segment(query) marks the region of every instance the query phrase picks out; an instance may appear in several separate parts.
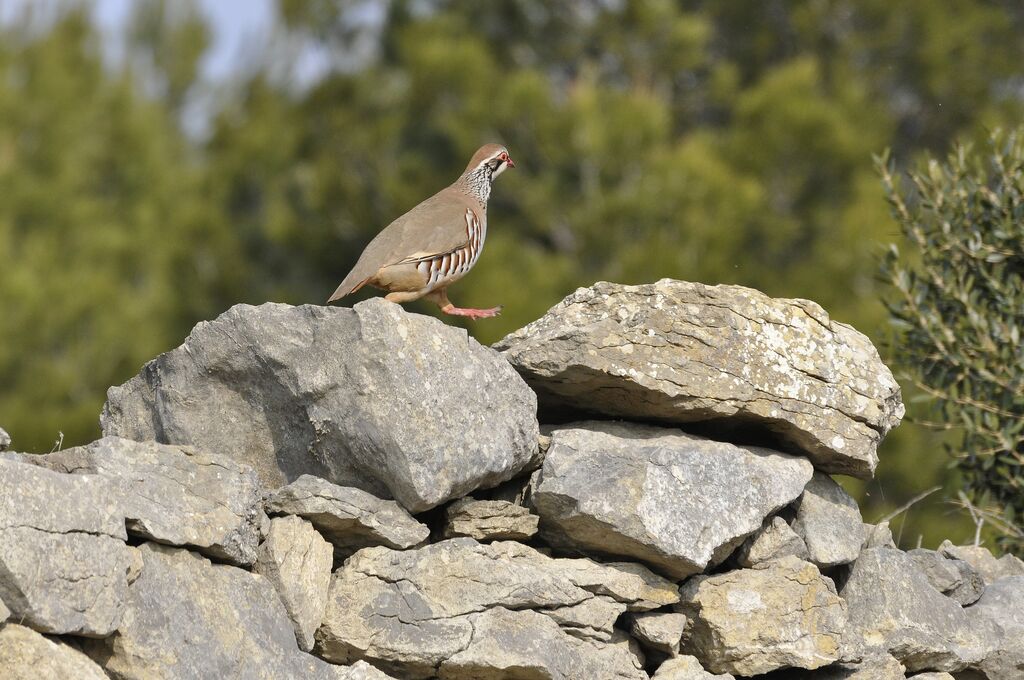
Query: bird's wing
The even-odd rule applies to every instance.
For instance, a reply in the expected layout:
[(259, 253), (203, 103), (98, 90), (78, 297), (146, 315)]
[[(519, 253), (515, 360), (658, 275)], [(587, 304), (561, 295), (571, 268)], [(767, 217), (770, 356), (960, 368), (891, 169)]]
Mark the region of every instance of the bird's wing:
[(366, 247), (355, 266), (328, 301), (334, 301), (357, 290), (370, 279), (383, 267), (401, 263), (421, 261), (465, 247), (469, 241), (467, 219), (481, 219), (480, 209), (450, 187), (428, 199), (394, 221), (378, 234)]

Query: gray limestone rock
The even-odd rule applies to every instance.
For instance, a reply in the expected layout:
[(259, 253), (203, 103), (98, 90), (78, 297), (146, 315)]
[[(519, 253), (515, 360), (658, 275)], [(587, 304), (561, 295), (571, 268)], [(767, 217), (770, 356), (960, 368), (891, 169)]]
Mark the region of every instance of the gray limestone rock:
[(146, 542), (139, 549), (143, 564), (139, 577), (129, 587), (128, 607), (117, 635), (87, 644), (84, 651), (112, 676), (122, 680), (221, 678), (244, 678), (251, 680), (290, 678), (328, 679), (360, 676), (349, 674), (299, 650), (290, 620), (273, 586), (266, 578), (229, 565), (212, 563), (206, 558), (186, 550)]
[[(580, 606), (598, 598), (614, 601), (628, 610), (649, 610), (678, 600), (675, 586), (635, 564), (631, 573), (618, 565), (603, 565), (584, 559), (553, 559), (517, 542), (480, 543), (468, 538), (457, 538), (413, 550), (397, 551), (381, 547), (359, 550), (333, 575), (324, 623), (316, 633), (318, 654), (331, 662), (346, 663), (362, 658), (405, 678), (430, 678), (448, 660), (472, 646), (476, 650), (488, 648), (477, 643), (474, 615), (494, 609), (535, 610), (557, 628), (559, 620), (568, 624), (561, 631), (573, 640), (582, 638), (579, 622), (600, 609), (592, 606), (588, 613)], [(453, 668), (472, 668), (464, 655)]]
[(11, 612), (1, 600), (0, 602), (0, 624), (6, 621), (10, 616)]
[(911, 676), (916, 680), (955, 680), (954, 676), (949, 673), (943, 672), (925, 672), (927, 673), (922, 673)]
[(1024, 575), (1024, 561), (1012, 555), (1008, 554), (996, 559), (988, 549), (980, 546), (956, 546), (946, 539), (939, 547), (939, 551), (948, 557), (965, 561), (973, 567), (983, 578), (986, 583), (993, 583), (999, 579), (1009, 576), (1019, 576)]
[(274, 585), (292, 622), (299, 647), (305, 651), (310, 651), (314, 643), (314, 633), (321, 623), (325, 610), (333, 560), (333, 549), (308, 522), (300, 518), (291, 516), (272, 519), (267, 537), (259, 549), (255, 571), (265, 577)]
[(265, 506), (268, 513), (295, 515), (310, 521), (316, 529), (345, 556), (359, 548), (382, 545), (398, 549), (408, 548), (424, 542), (430, 536), (428, 527), (414, 519), (395, 501), (381, 499), (357, 488), (338, 486), (318, 477), (303, 475), (293, 482), (269, 494)]
[(681, 640), (688, 621), (684, 614), (673, 612), (647, 612), (632, 614), (629, 621), (631, 635), (639, 641), (643, 648), (672, 656), (678, 656)]
[(865, 523), (862, 525), (863, 531), (863, 538), (862, 549), (873, 548), (897, 548), (888, 521), (883, 521), (876, 525)]
[(987, 586), (981, 598), (973, 605), (965, 609), (969, 620), (982, 629), (990, 630), (993, 625), (997, 632), (990, 649), (984, 659), (972, 666), (987, 676), (988, 680), (1015, 680), (1024, 677), (1024, 576), (1006, 576)]
[(963, 582), (960, 572), (952, 561), (936, 551), (925, 549), (915, 549), (907, 552), (906, 556), (912, 561), (935, 589), (942, 593), (946, 593), (960, 586)]
[(692, 620), (691, 634), (681, 650), (698, 658), (703, 666), (712, 672), (754, 675), (788, 667), (815, 669), (837, 661), (847, 617), (846, 603), (837, 595), (832, 579), (822, 576), (815, 565), (788, 556), (755, 567), (708, 576), (697, 576), (684, 583), (680, 591), (681, 601), (678, 608)]
[(263, 492), (254, 470), (225, 456), (184, 447), (133, 441), (116, 437), (107, 437), (85, 446), (34, 457), (32, 462), (60, 472), (79, 474), (99, 474), (120, 482), (117, 497), (127, 521), (127, 532), (161, 543), (179, 546), (190, 546), (213, 558), (250, 566), (256, 558), (260, 524), (263, 518), (261, 506)]
[(757, 447), (742, 447), (689, 435), (673, 429), (634, 424), (593, 421), (556, 429), (531, 499), (541, 522), (541, 535), (552, 545), (572, 550), (637, 559), (674, 578), (683, 578), (723, 561), (769, 515), (796, 499), (811, 476), (812, 468), (808, 460)]
[(760, 529), (748, 538), (744, 542), (736, 552), (736, 559), (738, 564), (743, 567), (752, 567), (771, 560), (790, 555), (806, 561), (808, 557), (807, 547), (803, 540), (782, 517), (775, 516), (766, 521)]
[(642, 670), (643, 658), (630, 640), (621, 634), (608, 643), (593, 643), (568, 635), (551, 619), (533, 611), (515, 611), (497, 607), (467, 617), (472, 627), (466, 646), (440, 663), (438, 677), (442, 680), (498, 680), (504, 678), (523, 680), (645, 680), (649, 677)]
[(268, 303), (257, 307), (238, 305), (211, 322), (198, 323), (182, 346), (151, 361), (130, 382), (110, 389), (101, 419), (104, 434), (179, 444), (222, 453), (255, 467), (263, 483), (272, 489), (308, 473), (396, 500), (415, 513), (479, 489), (497, 485), (536, 463), (539, 453), (535, 394), (496, 352), (480, 345), (463, 331), (433, 318), (405, 312), (400, 306), (375, 297), (350, 309)]
[(856, 663), (839, 663), (813, 671), (793, 673), (787, 680), (904, 680), (905, 667), (896, 659), (887, 653), (868, 657)]
[(614, 635), (614, 625), (619, 617), (626, 611), (627, 605), (606, 596), (597, 596), (576, 604), (545, 609), (542, 613), (554, 621), (568, 634), (584, 639), (590, 639), (605, 642), (611, 641)]
[(0, 626), (0, 675), (6, 680), (108, 680), (108, 676), (90, 659), (83, 653), (64, 643), (50, 639), (31, 629), (14, 623)]
[(445, 537), (467, 536), (481, 541), (490, 540), (525, 540), (537, 533), (539, 518), (524, 507), (505, 500), (478, 500), (471, 498), (464, 498), (454, 502), (446, 508), (446, 516)]
[(877, 465), (877, 446), (886, 433), (899, 423), (904, 413), (899, 387), (868, 338), (847, 325), (832, 320), (820, 306), (807, 300), (773, 299), (753, 289), (726, 285), (712, 286), (665, 279), (653, 284), (630, 286), (601, 282), (571, 294), (541, 318), (495, 344), (538, 393), (542, 412), (563, 408), (618, 417), (676, 423), (709, 422), (726, 430), (740, 426), (770, 433), (810, 456), (817, 469), (869, 478)]
[(11, 443), (11, 438), (9, 434), (2, 428), (0, 428), (0, 451), (5, 451), (10, 447)]
[(659, 666), (652, 678), (654, 680), (734, 680), (734, 676), (727, 674), (713, 674), (705, 670), (694, 656), (684, 655), (668, 659)]
[(955, 559), (949, 560), (958, 571), (961, 579), (961, 584), (945, 594), (953, 599), (963, 606), (971, 605), (979, 599), (985, 591), (986, 585), (982, 576), (973, 566), (963, 560)]
[(863, 524), (858, 505), (842, 488), (826, 474), (816, 472), (797, 502), (797, 515), (792, 528), (803, 540), (808, 549), (809, 561), (821, 568), (828, 568), (852, 562), (858, 557), (863, 541)]
[(914, 560), (901, 551), (882, 548), (864, 550), (855, 563), (841, 593), (849, 608), (849, 619), (844, 640), (844, 658), (856, 659), (875, 654), (889, 653), (905, 665), (909, 672), (931, 670), (958, 671), (984, 658), (993, 631), (982, 626), (973, 625), (959, 604), (936, 590)]
[(114, 633), (121, 621), (125, 605), (129, 559), (124, 519), (109, 480), (97, 475), (64, 475), (37, 466), (5, 459), (0, 461), (0, 564), (0, 598), (12, 613), (11, 619), (44, 633), (104, 636)]

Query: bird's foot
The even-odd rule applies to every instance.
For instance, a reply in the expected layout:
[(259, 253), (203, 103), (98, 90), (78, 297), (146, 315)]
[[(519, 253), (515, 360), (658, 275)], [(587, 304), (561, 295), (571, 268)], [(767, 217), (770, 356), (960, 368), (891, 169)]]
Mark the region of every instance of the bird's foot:
[(488, 309), (459, 308), (449, 304), (440, 310), (448, 315), (464, 316), (472, 319), (483, 318), (490, 318), (498, 316), (504, 307), (500, 306)]

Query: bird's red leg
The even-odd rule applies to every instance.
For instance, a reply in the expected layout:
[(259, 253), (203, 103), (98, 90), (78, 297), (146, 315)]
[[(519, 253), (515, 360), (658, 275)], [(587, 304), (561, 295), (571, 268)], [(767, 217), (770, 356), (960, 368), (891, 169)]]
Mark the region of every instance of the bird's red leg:
[(489, 318), (498, 316), (501, 312), (503, 308), (502, 306), (486, 309), (462, 308), (455, 307), (448, 299), (444, 288), (430, 293), (427, 297), (436, 303), (440, 308), (442, 312), (450, 315), (463, 316), (474, 319), (479, 318)]

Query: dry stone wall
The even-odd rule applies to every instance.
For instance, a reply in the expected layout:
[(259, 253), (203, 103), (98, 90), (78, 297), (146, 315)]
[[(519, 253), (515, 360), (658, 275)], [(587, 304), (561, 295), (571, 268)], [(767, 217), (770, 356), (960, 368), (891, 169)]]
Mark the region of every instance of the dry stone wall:
[(195, 329), (182, 346), (153, 360), (125, 385), (111, 388), (101, 419), (105, 437), (86, 446), (46, 455), (0, 452), (0, 678), (305, 678), (430, 680), (700, 680), (728, 678), (882, 680), (916, 677), (1003, 680), (1024, 679), (1024, 562), (974, 546), (900, 551), (886, 525), (870, 526), (831, 474), (873, 475), (879, 442), (904, 414), (898, 386), (867, 338), (806, 300), (775, 300), (750, 289), (664, 280), (643, 287), (600, 283), (573, 293), (542, 318), (488, 349), (459, 330), (377, 299), (346, 309), (242, 305)]

